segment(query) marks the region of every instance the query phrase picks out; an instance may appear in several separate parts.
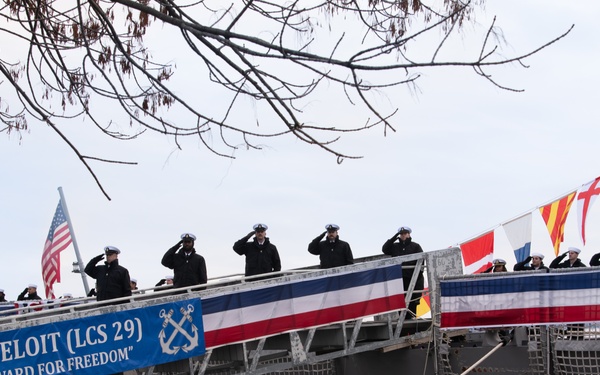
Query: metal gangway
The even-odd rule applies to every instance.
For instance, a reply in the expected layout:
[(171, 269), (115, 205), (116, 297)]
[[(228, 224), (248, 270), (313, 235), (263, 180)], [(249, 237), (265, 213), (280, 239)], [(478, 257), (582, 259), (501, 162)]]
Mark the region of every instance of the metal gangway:
[[(406, 308), (381, 314), (370, 314), (343, 321), (275, 334), (264, 337), (248, 337), (238, 342), (207, 348), (204, 354), (166, 363), (159, 363), (125, 372), (129, 374), (208, 374), (335, 373), (334, 362), (339, 359), (369, 352), (383, 353), (421, 345), (434, 352), (436, 346), (430, 344), (440, 333), (435, 329), (436, 313), (432, 319), (407, 319), (408, 312)], [(432, 309), (439, 304), (435, 292), (436, 278), (462, 274), (462, 261), (459, 248), (441, 250), (393, 258), (384, 255), (357, 259), (354, 265), (325, 270), (314, 267), (284, 271), (255, 277), (232, 275), (213, 280), (200, 286), (177, 289), (159, 287), (136, 291), (132, 296), (114, 300), (109, 304), (96, 302), (89, 298), (77, 299), (34, 306), (24, 306), (16, 309), (0, 311), (0, 333), (51, 323), (65, 322), (112, 313), (148, 308), (166, 303), (192, 299), (206, 300), (227, 293), (243, 293), (247, 291), (280, 284), (316, 280), (335, 276), (341, 273), (351, 274), (398, 265), (404, 262), (416, 261), (414, 276), (405, 295), (406, 302), (411, 299), (419, 272), (424, 271), (428, 282)], [(434, 358), (428, 366), (436, 368), (441, 364)]]

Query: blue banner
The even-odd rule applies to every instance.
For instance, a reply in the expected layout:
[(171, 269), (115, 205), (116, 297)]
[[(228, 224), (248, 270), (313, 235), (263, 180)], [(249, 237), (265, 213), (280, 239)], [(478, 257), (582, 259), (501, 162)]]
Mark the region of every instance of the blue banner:
[(146, 367), (201, 355), (205, 353), (204, 333), (200, 298), (175, 302), (83, 318), (39, 325), (39, 326), (0, 332), (0, 375), (4, 375), (107, 374)]

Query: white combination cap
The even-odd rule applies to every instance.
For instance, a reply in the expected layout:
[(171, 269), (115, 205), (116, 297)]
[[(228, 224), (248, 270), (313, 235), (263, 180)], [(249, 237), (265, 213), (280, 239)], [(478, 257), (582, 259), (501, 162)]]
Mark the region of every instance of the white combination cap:
[(181, 239), (185, 241), (186, 240), (190, 240), (194, 241), (196, 240), (196, 236), (194, 234), (188, 233), (184, 233), (181, 235)]
[(104, 249), (105, 253), (113, 253), (120, 254), (121, 251), (116, 247), (114, 246), (106, 246)]
[(253, 228), (256, 232), (257, 231), (267, 230), (268, 228), (269, 227), (265, 224), (261, 223), (258, 223), (253, 226)]
[(494, 259), (492, 262), (494, 266), (501, 265), (506, 265), (506, 261), (504, 259), (496, 258), (498, 259)]
[(398, 233), (407, 232), (410, 234), (411, 232), (412, 234), (412, 229), (409, 227), (407, 226), (403, 226), (398, 229)]
[(327, 224), (325, 227), (326, 230), (331, 231), (336, 231), (340, 229), (340, 227), (336, 224)]
[(33, 288), (37, 289), (37, 285), (35, 284), (28, 284), (28, 288)]
[(165, 280), (173, 280), (173, 276), (171, 275), (167, 275), (166, 277), (165, 275)]

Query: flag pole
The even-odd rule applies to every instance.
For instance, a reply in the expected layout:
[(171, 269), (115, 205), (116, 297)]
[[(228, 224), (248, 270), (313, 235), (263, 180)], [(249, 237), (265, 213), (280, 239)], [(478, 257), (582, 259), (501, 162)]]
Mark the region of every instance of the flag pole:
[(77, 260), (77, 264), (79, 269), (79, 273), (81, 274), (82, 280), (84, 286), (86, 297), (90, 290), (84, 270), (84, 267), (78, 247), (71, 221), (65, 198), (62, 189), (62, 187), (58, 187), (58, 189), (61, 201), (62, 208), (66, 218), (75, 252)]

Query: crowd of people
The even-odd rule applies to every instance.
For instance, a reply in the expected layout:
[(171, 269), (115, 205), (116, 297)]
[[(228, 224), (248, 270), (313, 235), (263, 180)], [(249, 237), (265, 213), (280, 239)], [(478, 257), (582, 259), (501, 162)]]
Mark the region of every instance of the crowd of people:
[[(131, 278), (128, 269), (119, 264), (118, 258), (121, 250), (114, 246), (106, 246), (103, 253), (91, 259), (85, 267), (85, 273), (96, 281), (96, 285), (87, 296), (96, 296), (97, 301), (103, 301), (130, 296), (134, 293), (139, 293), (136, 279)], [(208, 280), (206, 260), (194, 248), (196, 237), (193, 233), (183, 233), (178, 242), (167, 250), (160, 263), (173, 271), (173, 275), (163, 278), (156, 284), (157, 290), (169, 287), (178, 288), (206, 284)], [(253, 230), (233, 244), (234, 253), (245, 257), (245, 276), (254, 276), (281, 271), (281, 261), (277, 248), (267, 236), (268, 225), (261, 223), (253, 225)], [(319, 256), (320, 268), (325, 269), (353, 264), (354, 260), (350, 244), (340, 239), (339, 234), (340, 227), (336, 224), (327, 224), (324, 230), (308, 244), (308, 253)], [(581, 250), (575, 247), (569, 247), (568, 251), (560, 255), (547, 267), (543, 264), (544, 254), (534, 252), (522, 261), (515, 264), (512, 270), (517, 271), (559, 268), (586, 267), (578, 257)], [(393, 257), (424, 252), (421, 246), (412, 240), (410, 227), (402, 226), (382, 245), (382, 253)], [(408, 302), (409, 318), (415, 316), (424, 286), (423, 270), (419, 270), (412, 298)], [(408, 290), (414, 271), (416, 261), (404, 262), (403, 276), (404, 290)], [(18, 301), (41, 299), (37, 292), (37, 285), (31, 284), (17, 297)], [(506, 261), (502, 259), (494, 259), (492, 266), (483, 273), (507, 272)], [(590, 266), (600, 266), (600, 252), (591, 258)], [(6, 302), (4, 290), (0, 288), (0, 302)]]
[[(135, 293), (144, 293), (138, 289), (136, 279), (130, 277), (129, 271), (119, 263), (120, 249), (114, 246), (106, 246), (103, 253), (92, 258), (85, 267), (84, 272), (96, 282), (95, 287), (87, 296), (95, 296), (97, 301), (106, 301), (129, 296)], [(208, 280), (206, 260), (194, 248), (196, 237), (193, 233), (183, 233), (178, 242), (167, 250), (160, 261), (163, 266), (173, 271), (173, 275), (161, 279), (155, 286), (155, 291), (167, 288), (180, 288), (206, 284)], [(270, 240), (266, 233), (268, 226), (262, 223), (253, 225), (253, 230), (233, 244), (234, 253), (245, 257), (245, 276), (254, 276), (281, 271), (281, 261), (277, 248)], [(308, 244), (308, 253), (319, 256), (320, 268), (326, 269), (354, 264), (350, 243), (341, 240), (338, 233), (340, 227), (335, 224), (327, 224), (324, 230)], [(513, 271), (546, 270), (553, 268), (566, 268), (587, 267), (578, 257), (581, 250), (575, 247), (569, 247), (568, 251), (555, 258), (547, 268), (543, 263), (544, 255), (536, 252), (514, 265)], [(412, 240), (410, 227), (402, 226), (382, 245), (382, 252), (392, 257), (423, 253), (421, 246)], [(408, 313), (404, 319), (414, 319), (424, 288), (423, 269), (416, 270), (417, 260), (403, 262), (403, 285), (405, 292), (409, 289), (414, 273), (418, 272), (412, 295), (407, 302)], [(37, 285), (31, 284), (18, 295), (17, 301), (40, 300), (41, 298), (37, 293)], [(506, 261), (502, 259), (494, 259), (491, 267), (483, 272), (487, 273), (507, 272)], [(498, 334), (505, 346), (512, 338), (512, 330), (501, 330)], [(600, 252), (591, 258), (590, 266), (600, 266)], [(4, 290), (0, 288), (0, 302), (6, 302)]]
[[(98, 301), (103, 301), (130, 296), (134, 293), (139, 293), (136, 279), (131, 278), (128, 269), (119, 264), (120, 249), (114, 246), (106, 246), (103, 253), (94, 257), (87, 263), (84, 272), (97, 283), (87, 296), (95, 296)], [(160, 263), (173, 271), (173, 275), (164, 277), (156, 284), (157, 290), (168, 287), (179, 288), (208, 283), (206, 260), (194, 248), (196, 237), (193, 233), (183, 233), (178, 242), (167, 250)], [(267, 236), (268, 225), (261, 223), (253, 225), (252, 231), (233, 244), (234, 253), (245, 257), (245, 276), (254, 276), (281, 271), (281, 260), (277, 248)], [(353, 264), (354, 260), (350, 244), (340, 239), (339, 234), (340, 227), (336, 224), (327, 224), (324, 231), (311, 241), (308, 246), (308, 253), (319, 256), (320, 268), (325, 269)], [(385, 242), (382, 249), (383, 253), (393, 257), (424, 252), (419, 244), (412, 241), (410, 227), (401, 227), (390, 239)], [(414, 294), (409, 306), (414, 317), (424, 284), (422, 269), (418, 276)], [(41, 299), (37, 294), (37, 286), (32, 284), (19, 295), (18, 300)], [(409, 267), (405, 270), (404, 287), (407, 290), (413, 273), (413, 268)], [(0, 288), (0, 302), (4, 301), (4, 291)], [(411, 267), (417, 262), (406, 262)]]
[[(544, 256), (543, 254), (537, 252), (533, 253), (522, 261), (515, 264), (512, 271), (546, 270), (553, 269), (576, 268), (586, 267), (586, 265), (579, 259), (580, 249), (576, 247), (569, 247), (567, 251), (559, 255), (551, 262), (549, 266), (545, 266), (543, 262)], [(492, 266), (485, 270), (484, 273), (507, 272), (506, 261), (500, 258), (492, 260)], [(590, 260), (589, 265), (593, 267), (600, 266), (600, 253), (596, 253)], [(569, 257), (565, 260), (563, 259)]]

